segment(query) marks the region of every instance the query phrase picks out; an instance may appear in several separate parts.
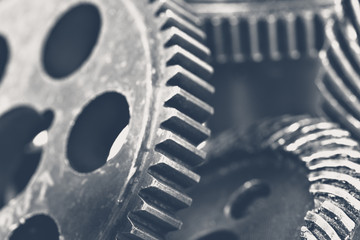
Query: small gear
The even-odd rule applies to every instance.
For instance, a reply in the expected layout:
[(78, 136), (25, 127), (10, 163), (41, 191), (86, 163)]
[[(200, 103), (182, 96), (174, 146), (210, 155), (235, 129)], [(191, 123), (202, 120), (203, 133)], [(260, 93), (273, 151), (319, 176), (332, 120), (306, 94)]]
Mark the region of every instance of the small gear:
[(326, 35), (329, 40), (328, 48), (320, 53), (320, 57), (323, 63), (324, 69), (320, 74), (317, 83), (318, 87), (324, 98), (324, 114), (328, 116), (333, 120), (340, 123), (356, 137), (360, 137), (360, 105), (359, 96), (360, 90), (359, 86), (360, 60), (359, 55), (360, 51), (360, 47), (358, 39), (360, 24), (360, 8), (359, 1), (355, 0), (340, 2), (337, 8), (338, 18), (329, 22), (326, 27)]
[[(20, 106), (28, 106), (37, 113), (49, 108), (54, 112), (54, 119), (46, 134), (47, 143), (42, 146), (42, 156), (38, 167), (24, 191), (7, 203), (0, 211), (0, 238), (14, 240), (20, 234), (27, 232), (21, 227), (27, 224), (32, 227), (38, 219), (52, 218), (58, 227), (58, 239), (139, 239), (148, 240), (163, 239), (167, 232), (179, 229), (182, 223), (175, 215), (178, 210), (188, 207), (192, 200), (185, 193), (185, 189), (199, 181), (199, 176), (190, 169), (201, 163), (206, 153), (196, 147), (210, 136), (210, 130), (203, 124), (214, 111), (208, 102), (215, 89), (205, 81), (211, 77), (212, 69), (207, 62), (209, 51), (204, 45), (205, 35), (196, 24), (198, 20), (181, 1), (163, 0), (92, 0), (88, 1), (40, 0), (33, 1), (15, 0), (0, 1), (0, 33), (10, 46), (11, 58), (6, 68), (0, 89), (0, 111), (2, 115)], [(61, 71), (49, 73), (47, 63), (42, 66), (40, 60), (41, 50), (46, 58), (46, 50), (42, 47), (46, 38), (61, 31), (66, 32), (63, 27), (55, 27), (50, 31), (56, 22), (68, 21), (65, 16), (73, 14), (79, 9), (81, 14), (91, 9), (90, 14), (98, 13), (101, 25), (98, 38), (94, 40), (94, 48), (85, 63), (65, 76)], [(92, 132), (102, 128), (98, 122), (90, 128), (85, 126), (89, 121), (90, 105), (100, 98), (109, 98), (108, 105), (101, 105), (100, 110), (106, 112), (114, 104), (113, 97), (121, 94), (122, 108), (127, 108), (120, 120), (128, 115), (127, 135), (120, 149), (101, 166), (80, 169), (93, 155), (93, 149), (101, 148), (102, 141), (92, 145), (87, 145)], [(70, 155), (79, 150), (80, 163), (71, 162)], [(47, 230), (44, 226), (29, 230), (30, 234)], [(86, 133), (81, 141), (77, 141), (76, 136), (82, 131)], [(83, 126), (74, 130), (81, 118), (85, 119)], [(71, 141), (79, 143), (70, 149)], [(65, 61), (65, 65), (75, 59), (71, 58)], [(117, 111), (117, 107), (110, 111), (110, 115)], [(51, 52), (59, 49), (49, 47)], [(103, 114), (94, 114), (101, 119)], [(62, 58), (63, 54), (58, 54), (56, 58)]]
[[(356, 230), (360, 219), (360, 195), (358, 170), (360, 166), (360, 147), (357, 142), (352, 139), (349, 132), (339, 128), (337, 124), (320, 119), (303, 116), (286, 116), (279, 118), (267, 120), (257, 125), (246, 134), (233, 131), (225, 132), (218, 140), (210, 141), (207, 146), (210, 158), (208, 163), (198, 169), (202, 176), (202, 182), (191, 190), (189, 194), (194, 200), (194, 205), (180, 213), (183, 217), (184, 223), (183, 229), (170, 234), (170, 239), (174, 240), (181, 239), (198, 240), (217, 239), (300, 239), (332, 239), (351, 239), (359, 234)], [(224, 140), (226, 136), (233, 140), (230, 144)], [(209, 191), (215, 187), (218, 191)]]
[(287, 0), (267, 1), (231, 0), (211, 0), (207, 1), (195, 0), (186, 0), (203, 20), (204, 28), (208, 36), (208, 43), (213, 54), (214, 62), (219, 63), (253, 61), (261, 61), (265, 59), (278, 60), (285, 58), (296, 59), (303, 56), (317, 57), (318, 52), (323, 46), (325, 41), (324, 34), (324, 28), (326, 21), (334, 14), (334, 0), (296, 1)]

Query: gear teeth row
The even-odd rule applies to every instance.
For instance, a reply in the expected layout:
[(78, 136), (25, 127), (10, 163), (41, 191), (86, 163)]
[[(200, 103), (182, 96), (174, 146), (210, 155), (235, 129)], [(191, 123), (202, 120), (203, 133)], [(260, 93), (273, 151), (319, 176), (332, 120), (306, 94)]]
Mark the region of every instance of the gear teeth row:
[(325, 4), (314, 1), (311, 5), (296, 7), (292, 7), (291, 3), (283, 2), (271, 4), (276, 5), (289, 5), (288, 8), (280, 10), (272, 9), (275, 6), (270, 6), (271, 9), (267, 9), (266, 1), (261, 7), (258, 3), (253, 4), (245, 3), (203, 3), (193, 4), (194, 7), (204, 19), (203, 25), (208, 37), (208, 45), (212, 51), (214, 61), (221, 64), (226, 63), (239, 63), (247, 61), (253, 61), (258, 62), (268, 59), (274, 60), (289, 59), (297, 59), (302, 56), (317, 57), (318, 53), (322, 48), (325, 42), (324, 32), (325, 24), (334, 12), (334, 3), (329, 2)]
[[(349, 132), (341, 129), (336, 124), (320, 119), (304, 118), (300, 120), (293, 118), (296, 122), (286, 121), (286, 124), (273, 123), (275, 126), (273, 134), (269, 134), (264, 144), (274, 150), (279, 150), (295, 156), (301, 160), (306, 166), (309, 171), (308, 178), (311, 185), (309, 191), (314, 197), (315, 208), (307, 212), (305, 219), (306, 225), (301, 228), (301, 238), (306, 240), (323, 239), (340, 240), (351, 239), (360, 220), (360, 147), (358, 143), (352, 139)], [(269, 128), (269, 123), (263, 125)]]
[(166, 69), (164, 75), (167, 87), (163, 94), (163, 111), (159, 117), (160, 127), (157, 132), (157, 143), (155, 147), (154, 159), (148, 169), (148, 174), (139, 192), (140, 202), (128, 217), (131, 224), (131, 231), (125, 234), (128, 238), (146, 240), (164, 239), (166, 232), (180, 229), (182, 222), (175, 216), (175, 212), (191, 205), (192, 199), (185, 194), (185, 189), (200, 181), (200, 177), (190, 169), (204, 162), (206, 153), (196, 147), (210, 136), (210, 130), (203, 124), (213, 113), (213, 108), (208, 104), (215, 89), (205, 81), (211, 77), (213, 71), (211, 66), (207, 63), (210, 57), (210, 51), (204, 44), (205, 36), (204, 32), (196, 26), (200, 21), (185, 8), (185, 4), (172, 0), (160, 0), (151, 2), (155, 10), (154, 14), (158, 18), (166, 59)]
[(320, 57), (324, 67), (324, 71), (317, 82), (318, 87), (324, 99), (323, 110), (325, 115), (337, 122), (350, 131), (356, 138), (360, 138), (360, 86), (359, 82), (360, 72), (360, 46), (356, 36), (359, 36), (360, 20), (360, 10), (359, 1), (350, 1), (344, 1), (344, 17), (338, 21), (330, 21), (326, 28), (326, 35), (329, 40), (329, 45), (327, 50), (320, 53)]

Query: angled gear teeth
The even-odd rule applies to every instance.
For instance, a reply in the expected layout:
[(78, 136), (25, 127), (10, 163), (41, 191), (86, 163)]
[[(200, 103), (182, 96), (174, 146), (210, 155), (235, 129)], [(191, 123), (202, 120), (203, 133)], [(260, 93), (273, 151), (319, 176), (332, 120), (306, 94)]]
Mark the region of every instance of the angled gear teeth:
[(210, 54), (210, 50), (203, 44), (198, 41), (175, 27), (170, 28), (164, 32), (165, 38), (165, 44), (164, 42), (165, 47), (170, 47), (175, 45), (179, 46), (195, 55), (199, 58), (203, 60), (208, 60)]
[(155, 232), (158, 231), (163, 231), (164, 228), (166, 232), (177, 230), (180, 229), (182, 224), (180, 220), (175, 217), (167, 212), (159, 208), (144, 201), (139, 205), (130, 213), (129, 217), (135, 222), (139, 224), (143, 223)]
[(167, 57), (166, 59), (169, 66), (175, 65), (179, 65), (190, 71), (195, 74), (201, 78), (205, 79), (209, 79), (212, 76), (213, 72), (213, 68), (207, 63), (188, 51), (177, 45), (175, 45), (167, 49)]
[(198, 17), (191, 13), (189, 7), (179, 1), (172, 0), (172, 1), (165, 0), (161, 0), (157, 2), (158, 6), (156, 8), (156, 15), (159, 16), (160, 14), (169, 10), (173, 11), (176, 14), (180, 16), (195, 25), (200, 25), (201, 21)]
[(165, 179), (172, 182), (180, 187), (185, 188), (192, 186), (200, 181), (200, 176), (192, 171), (188, 168), (180, 163), (169, 158), (159, 153), (158, 154), (162, 156), (160, 156), (158, 161), (152, 165), (149, 169), (150, 175), (156, 176), (159, 178)]
[[(316, 120), (316, 119), (304, 118), (308, 121), (302, 120), (303, 124), (299, 124), (299, 119), (294, 122), (287, 122), (287, 126), (283, 126), (283, 130), (279, 130), (276, 127), (275, 134), (267, 140), (269, 146), (290, 153), (303, 162), (304, 162), (309, 171), (308, 178), (310, 185), (309, 191), (314, 197), (315, 207), (306, 214), (305, 219), (306, 225), (301, 228), (301, 238), (309, 240), (312, 239), (351, 239), (358, 224), (360, 219), (360, 180), (359, 176), (360, 166), (360, 147), (358, 143), (352, 139), (349, 132), (342, 130), (334, 124)], [(282, 144), (273, 144), (283, 138)]]
[(205, 122), (213, 113), (214, 110), (211, 106), (190, 94), (184, 90), (178, 87), (169, 88), (169, 92), (167, 94), (165, 105), (166, 107), (170, 107), (174, 108), (195, 120), (201, 123)]
[(340, 123), (353, 134), (356, 138), (360, 138), (360, 86), (359, 82), (360, 62), (360, 46), (357, 37), (359, 34), (360, 24), (359, 20), (360, 12), (359, 1), (341, 1), (340, 6), (340, 10), (337, 21), (330, 21), (326, 27), (326, 35), (329, 40), (329, 48), (321, 52), (320, 55), (324, 68), (324, 72), (318, 81), (317, 85), (324, 99), (324, 107), (323, 105), (324, 114), (333, 120)]
[(181, 162), (188, 166), (194, 167), (201, 164), (204, 160), (206, 155), (203, 151), (197, 148), (191, 144), (185, 141), (176, 135), (172, 133), (168, 132), (163, 132), (166, 134), (162, 136), (162, 140), (156, 147), (156, 151), (161, 153), (170, 158)]
[[(326, 239), (328, 238), (334, 240), (341, 240), (338, 234), (337, 233), (329, 223), (329, 222), (324, 219), (321, 215), (314, 212), (308, 212), (305, 217), (305, 221), (311, 226), (312, 225), (316, 225), (321, 230), (316, 232), (314, 231), (317, 236), (317, 239)], [(315, 227), (313, 226), (313, 228), (317, 228)]]
[(213, 109), (208, 103), (214, 91), (213, 87), (205, 81), (211, 77), (213, 69), (207, 62), (209, 58), (210, 52), (203, 44), (205, 37), (204, 32), (197, 26), (199, 19), (188, 11), (185, 4), (174, 0), (161, 0), (152, 2), (154, 14), (157, 18), (164, 52), (166, 68), (163, 75), (166, 87), (160, 96), (163, 111), (158, 117), (159, 127), (154, 138), (155, 144), (153, 156), (153, 160), (147, 169), (147, 176), (138, 194), (139, 199), (134, 210), (128, 215), (132, 228), (127, 237), (144, 240), (163, 239), (165, 234), (170, 231), (178, 230), (183, 223), (175, 216), (175, 212), (191, 205), (192, 199), (185, 194), (185, 189), (199, 182), (200, 177), (190, 169), (202, 163), (205, 158), (205, 153), (196, 147), (210, 136), (210, 130), (203, 124), (213, 113)]
[(206, 39), (206, 35), (205, 34), (201, 29), (197, 27), (192, 23), (178, 15), (174, 12), (171, 10), (167, 9), (164, 11), (159, 15), (161, 23), (161, 30), (165, 30), (172, 27), (175, 27), (179, 29), (190, 36), (199, 41), (202, 42)]
[(167, 79), (169, 79), (167, 83), (170, 86), (177, 86), (182, 89), (198, 98), (208, 104), (210, 100), (215, 91), (213, 86), (208, 83), (191, 72), (182, 67), (178, 65), (174, 66), (169, 66), (166, 75)]
[(145, 201), (153, 205), (158, 205), (162, 208), (168, 211), (173, 212), (190, 206), (192, 201), (190, 197), (176, 189), (170, 186), (166, 181), (162, 181), (154, 176), (149, 176), (146, 180), (149, 184), (144, 185), (142, 189), (139, 194)]
[(196, 121), (182, 113), (177, 110), (169, 108), (170, 109), (166, 109), (164, 120), (161, 125), (163, 128), (168, 130), (182, 137), (188, 141), (192, 144), (197, 145), (207, 139), (210, 135), (210, 130), (206, 127), (200, 123)]

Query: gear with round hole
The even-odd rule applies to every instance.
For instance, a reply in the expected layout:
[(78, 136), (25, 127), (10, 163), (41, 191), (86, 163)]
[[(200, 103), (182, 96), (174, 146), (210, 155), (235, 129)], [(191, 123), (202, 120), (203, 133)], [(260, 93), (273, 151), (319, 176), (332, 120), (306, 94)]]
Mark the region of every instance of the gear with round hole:
[[(53, 113), (51, 120), (39, 126), (35, 124), (29, 125), (29, 129), (37, 128), (29, 136), (34, 137), (25, 148), (41, 149), (40, 161), (25, 189), (6, 201), (6, 205), (0, 210), (0, 238), (14, 240), (37, 233), (47, 236), (41, 223), (58, 232), (58, 239), (163, 239), (166, 233), (179, 229), (182, 223), (176, 215), (176, 211), (190, 206), (192, 199), (185, 194), (185, 189), (198, 182), (200, 177), (190, 169), (203, 162), (206, 153), (196, 147), (210, 136), (210, 130), (203, 124), (214, 111), (208, 102), (215, 89), (205, 81), (212, 76), (212, 68), (208, 65), (209, 51), (204, 45), (205, 35), (197, 25), (199, 21), (189, 10), (184, 2), (172, 0), (90, 0), (85, 2), (76, 0), (37, 0), (33, 1), (17, 0), (5, 0), (0, 2), (0, 36), (5, 39), (9, 50), (9, 58), (3, 72), (0, 88), (0, 113), (7, 120), (4, 126), (0, 116), (0, 130), (8, 124), (18, 124), (22, 126), (32, 116), (48, 116), (49, 111)], [(72, 55), (79, 50), (79, 55)]]

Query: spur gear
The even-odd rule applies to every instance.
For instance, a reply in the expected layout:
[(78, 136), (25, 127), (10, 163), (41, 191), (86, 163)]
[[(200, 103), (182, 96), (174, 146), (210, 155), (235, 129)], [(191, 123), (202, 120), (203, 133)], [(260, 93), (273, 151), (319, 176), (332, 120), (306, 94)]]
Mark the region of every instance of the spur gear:
[[(360, 195), (358, 170), (360, 166), (360, 145), (350, 137), (350, 133), (339, 128), (337, 124), (320, 119), (303, 116), (286, 116), (279, 118), (267, 120), (257, 125), (246, 134), (233, 131), (229, 131), (209, 142), (207, 146), (209, 150), (209, 162), (197, 170), (202, 174), (202, 182), (191, 190), (188, 194), (194, 198), (194, 205), (180, 213), (184, 220), (184, 225), (182, 230), (170, 234), (170, 239), (206, 240), (211, 239), (301, 239), (356, 239), (360, 234), (356, 231), (360, 218), (359, 204)], [(233, 139), (231, 143), (226, 143), (225, 138)], [(215, 186), (217, 191), (210, 191)]]
[(360, 91), (359, 87), (360, 67), (360, 54), (359, 35), (360, 23), (359, 19), (360, 11), (359, 1), (355, 0), (338, 2), (338, 19), (330, 21), (326, 27), (326, 35), (329, 40), (328, 48), (320, 53), (320, 57), (323, 63), (324, 69), (320, 74), (317, 84), (320, 91), (324, 99), (324, 105), (323, 109), (325, 114), (335, 121), (340, 123), (356, 137), (360, 138), (360, 104), (359, 95)]
[(285, 58), (296, 59), (303, 56), (317, 57), (318, 52), (323, 46), (325, 41), (324, 34), (324, 27), (327, 20), (331, 17), (334, 12), (334, 0), (317, 0), (297, 1), (287, 0), (265, 1), (235, 0), (186, 0), (203, 20), (204, 28), (208, 36), (208, 44), (213, 53), (214, 61), (218, 63), (253, 61), (261, 61), (265, 59), (278, 60)]
[[(165, 0), (92, 0), (88, 1), (42, 0), (29, 1), (19, 0), (2, 0), (0, 4), (0, 32), (10, 47), (10, 58), (0, 86), (0, 114), (6, 117), (0, 118), (0, 130), (18, 122), (13, 119), (23, 121), (22, 114), (14, 116), (12, 110), (22, 105), (36, 113), (50, 108), (53, 113), (53, 121), (42, 128), (30, 144), (41, 146), (41, 159), (38, 167), (24, 191), (7, 203), (0, 211), (0, 239), (30, 239), (28, 234), (40, 234), (57, 226), (59, 239), (141, 239), (146, 240), (163, 239), (167, 232), (179, 229), (182, 223), (175, 214), (178, 210), (188, 207), (192, 201), (184, 190), (199, 181), (199, 176), (190, 169), (201, 163), (205, 156), (205, 152), (197, 148), (211, 133), (204, 123), (213, 112), (213, 108), (207, 103), (215, 89), (205, 81), (212, 75), (212, 69), (207, 62), (209, 51), (203, 44), (205, 35), (196, 25), (198, 20), (181, 1)], [(46, 42), (52, 35), (56, 36), (54, 41), (58, 41), (67, 30), (57, 23), (69, 22), (67, 16), (87, 12), (89, 8), (92, 15), (99, 16), (97, 21), (88, 21), (78, 17), (80, 23), (95, 23), (102, 26), (93, 41), (93, 51), (83, 53), (88, 59), (80, 64), (76, 57), (65, 57), (77, 50), (81, 43), (72, 49), (61, 49)], [(104, 150), (101, 144), (107, 141), (111, 143), (118, 138), (125, 139), (117, 150), (101, 163), (90, 164), (90, 160), (97, 157), (98, 149), (109, 152), (111, 144)], [(49, 51), (55, 52), (55, 61), (64, 58), (65, 73), (50, 68), (51, 60), (46, 63)], [(118, 136), (112, 130), (111, 126), (124, 128)], [(52, 218), (54, 224), (35, 225)], [(72, 69), (66, 66), (73, 61), (77, 64)], [(11, 160), (12, 154), (1, 156)], [(110, 119), (102, 121), (107, 113)], [(18, 136), (10, 134), (11, 138), (16, 140)], [(0, 141), (1, 149), (7, 146)], [(77, 26), (70, 21), (71, 28)], [(118, 116), (117, 111), (124, 109)], [(6, 125), (1, 121), (6, 118)], [(44, 61), (40, 61), (42, 53)]]

